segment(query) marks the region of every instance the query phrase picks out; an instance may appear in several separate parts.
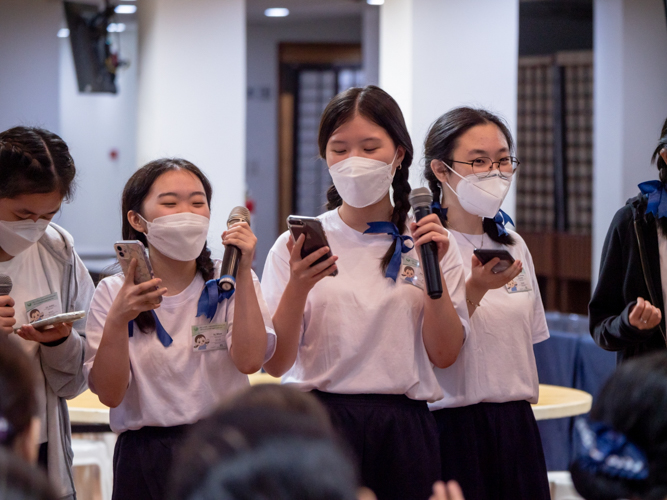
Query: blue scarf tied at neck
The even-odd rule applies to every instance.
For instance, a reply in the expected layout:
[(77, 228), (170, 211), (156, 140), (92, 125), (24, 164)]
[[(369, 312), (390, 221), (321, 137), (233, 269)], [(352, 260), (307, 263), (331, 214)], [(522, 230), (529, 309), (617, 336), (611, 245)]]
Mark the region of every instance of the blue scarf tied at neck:
[(229, 298), (235, 293), (235, 288), (228, 291), (222, 291), (219, 286), (219, 279), (212, 279), (207, 281), (198, 302), (197, 313), (197, 317), (205, 314), (210, 322), (216, 314), (218, 304), (224, 300)]
[(512, 226), (516, 226), (509, 215), (502, 210), (499, 210), (493, 220), (496, 224), (499, 236), (505, 236), (509, 234), (504, 226), (508, 223), (512, 224)]
[(667, 195), (665, 195), (664, 183), (655, 180), (641, 183), (638, 186), (641, 192), (648, 197), (648, 203), (646, 213), (652, 213), (657, 218), (667, 217)]
[[(168, 347), (172, 344), (173, 340), (171, 337), (161, 324), (159, 320), (155, 311), (151, 309), (151, 313), (155, 321), (156, 325), (156, 333), (159, 340), (164, 347)], [(133, 337), (134, 324), (134, 320), (128, 323), (128, 327), (129, 337)]]
[[(414, 239), (410, 236), (400, 234), (396, 225), (391, 222), (381, 221), (368, 223), (369, 228), (362, 234), (378, 234), (383, 233), (391, 235), (395, 243), (398, 239), (401, 245), (397, 244), (386, 271), (385, 276), (396, 281), (398, 275), (400, 270), (401, 262), (401, 254), (409, 252), (414, 247)], [(413, 242), (413, 245), (409, 246), (406, 243), (407, 239)]]

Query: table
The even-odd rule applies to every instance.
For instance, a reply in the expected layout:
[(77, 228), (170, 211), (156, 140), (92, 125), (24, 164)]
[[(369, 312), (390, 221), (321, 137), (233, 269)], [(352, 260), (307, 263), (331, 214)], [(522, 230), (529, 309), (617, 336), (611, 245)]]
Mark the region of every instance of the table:
[(572, 388), (541, 384), (539, 388), (539, 398), (538, 403), (531, 405), (535, 416), (536, 420), (548, 420), (574, 416), (584, 414), (591, 410), (592, 402), (592, 396), (584, 391)]

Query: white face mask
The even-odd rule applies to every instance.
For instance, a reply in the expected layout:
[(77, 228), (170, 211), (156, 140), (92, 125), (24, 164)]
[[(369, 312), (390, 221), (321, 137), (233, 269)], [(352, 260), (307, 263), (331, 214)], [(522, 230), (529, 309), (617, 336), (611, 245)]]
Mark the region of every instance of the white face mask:
[(498, 212), (509, 190), (511, 183), (511, 175), (503, 177), (498, 174), (492, 174), (486, 177), (480, 178), (473, 174), (463, 177), (445, 163), (445, 165), (455, 174), (461, 178), (455, 190), (447, 183), (446, 184), (450, 189), (457, 196), (462, 207), (468, 213), (482, 217), (489, 218), (493, 218)]
[(187, 212), (157, 217), (150, 223), (140, 216), (147, 226), (146, 236), (149, 243), (162, 254), (169, 258), (179, 261), (191, 261), (199, 257), (206, 241), (210, 221), (208, 217)]
[(355, 156), (347, 158), (331, 166), (329, 171), (336, 189), (343, 200), (352, 207), (363, 208), (379, 202), (388, 192), (393, 179), (393, 162), (396, 158), (398, 151), (390, 164), (381, 161), (368, 158)]
[(15, 221), (0, 221), (0, 247), (7, 253), (12, 256), (16, 256), (31, 246), (43, 236), (50, 222), (49, 220), (39, 218), (36, 223), (30, 219)]

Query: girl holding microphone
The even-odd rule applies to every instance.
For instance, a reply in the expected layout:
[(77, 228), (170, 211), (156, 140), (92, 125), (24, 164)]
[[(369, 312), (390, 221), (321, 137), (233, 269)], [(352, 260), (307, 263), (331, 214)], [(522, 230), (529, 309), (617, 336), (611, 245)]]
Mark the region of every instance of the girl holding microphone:
[[(466, 297), (470, 320), (471, 334), (455, 363), (446, 369), (435, 369), (445, 395), (443, 399), (430, 405), (439, 427), (442, 459), (443, 480), (455, 479), (460, 483), (467, 500), (509, 499), (548, 500), (550, 495), (540, 436), (530, 404), (538, 400), (538, 379), (532, 344), (548, 339), (549, 334), (530, 252), (520, 236), (504, 226), (509, 218), (500, 208), (519, 162), (513, 155), (514, 143), (508, 128), (502, 119), (486, 111), (464, 107), (454, 109), (440, 117), (431, 127), (425, 141), (425, 174), (436, 203), (442, 203), (441, 216), (461, 252), (466, 274)], [(494, 273), (494, 267), (501, 261), (496, 257), (483, 265), (473, 253), (474, 249), (507, 250), (515, 260), (505, 271)]]
[[(318, 139), (321, 157), (325, 158), (334, 183), (328, 193), (328, 212), (319, 217), (334, 255), (318, 265), (310, 266), (330, 250), (325, 247), (302, 259), (303, 235), (295, 243), (287, 232), (280, 236), (268, 256), (261, 285), (272, 313), (278, 339), (275, 356), (265, 364), (265, 370), (304, 391), (313, 391), (328, 408), (334, 425), (351, 446), (360, 465), (362, 482), (376, 493), (379, 499), (428, 499), (433, 483), (441, 476), (436, 426), (426, 404), (443, 398), (431, 364), (444, 368), (454, 362), (465, 338), (466, 313), (463, 266), (456, 245), (434, 214), (415, 223), (408, 217), (409, 173), (413, 149), (400, 108), (390, 96), (377, 87), (351, 88), (331, 99), (321, 118)], [(419, 246), (432, 241), (437, 244), (442, 276), (448, 292), (436, 300), (430, 299), (420, 278), (402, 279), (401, 270), (419, 260)], [(393, 206), (388, 189), (393, 186)]]
[[(258, 281), (251, 268), (256, 239), (246, 222), (237, 223), (222, 235), (223, 244), (236, 246), (242, 253), (234, 294), (219, 297), (216, 279), (220, 276), (220, 261), (211, 259), (206, 243), (210, 214), (211, 186), (205, 175), (192, 163), (177, 158), (152, 161), (134, 173), (125, 186), (122, 203), (124, 239), (141, 241), (148, 246), (150, 259), (156, 278), (138, 285), (134, 284), (135, 259), (130, 265), (127, 276), (120, 274), (102, 280), (93, 297), (89, 317), (85, 368), (90, 387), (110, 409), (110, 428), (119, 434), (114, 455), (114, 499), (164, 499), (174, 449), (181, 441), (188, 426), (205, 417), (229, 394), (249, 384), (247, 374), (257, 372), (275, 348), (275, 336)], [(202, 344), (200, 335), (204, 332), (210, 343)]]

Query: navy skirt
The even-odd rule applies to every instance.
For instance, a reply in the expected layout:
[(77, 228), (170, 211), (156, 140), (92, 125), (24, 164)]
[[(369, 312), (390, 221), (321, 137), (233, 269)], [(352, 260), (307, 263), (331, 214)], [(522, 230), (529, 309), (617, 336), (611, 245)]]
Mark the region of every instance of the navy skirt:
[(356, 459), (363, 485), (373, 490), (379, 500), (427, 500), (431, 495), (433, 483), (440, 478), (440, 462), (437, 425), (425, 401), (414, 401), (403, 395), (387, 395), (359, 394), (347, 395), (326, 393), (314, 390), (313, 392), (328, 409), (334, 428), (349, 445)]
[(531, 406), (526, 400), (502, 403), (481, 403), (464, 407), (438, 410), (433, 412), (439, 430), (443, 480), (455, 479), (460, 483), (466, 500), (551, 500), (544, 455), (539, 432)]

